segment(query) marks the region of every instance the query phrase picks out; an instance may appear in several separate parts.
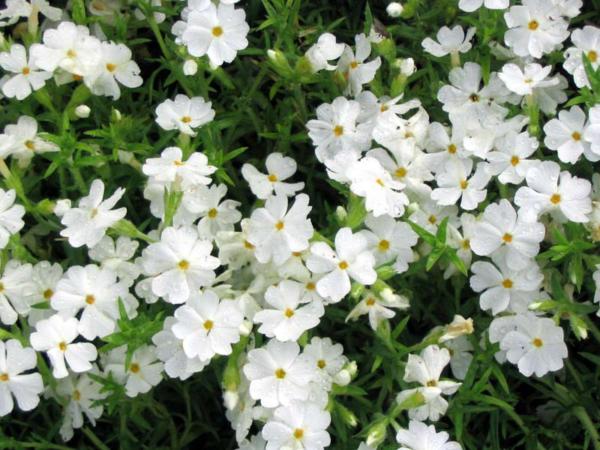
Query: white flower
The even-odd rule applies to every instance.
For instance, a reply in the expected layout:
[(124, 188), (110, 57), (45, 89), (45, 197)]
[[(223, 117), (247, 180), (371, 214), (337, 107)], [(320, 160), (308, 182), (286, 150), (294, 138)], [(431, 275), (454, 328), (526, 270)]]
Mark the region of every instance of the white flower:
[(458, 442), (452, 441), (448, 442), (449, 437), (448, 433), (442, 431), (438, 433), (433, 425), (427, 425), (419, 421), (411, 420), (407, 429), (400, 429), (396, 436), (397, 442), (403, 446), (397, 450), (461, 450), (462, 448)]
[(306, 55), (311, 65), (313, 72), (317, 72), (321, 70), (335, 70), (337, 66), (329, 64), (329, 61), (337, 59), (341, 56), (346, 46), (342, 43), (337, 43), (334, 35), (330, 33), (323, 33), (318, 39), (316, 43), (307, 50)]
[(11, 138), (11, 144), (8, 150), (10, 155), (17, 159), (21, 167), (26, 167), (29, 163), (34, 155), (42, 153), (59, 151), (59, 147), (55, 144), (47, 141), (38, 136), (38, 125), (36, 120), (29, 116), (20, 116), (16, 124), (10, 124), (5, 127), (4, 134)]
[(573, 164), (577, 162), (583, 153), (589, 161), (596, 161), (600, 160), (600, 154), (592, 153), (590, 144), (586, 141), (583, 138), (586, 127), (586, 116), (583, 110), (578, 106), (574, 106), (569, 110), (564, 110), (559, 112), (558, 117), (547, 122), (543, 129), (546, 134), (544, 142), (549, 149), (557, 151), (559, 159), (563, 162)]
[(386, 10), (387, 13), (390, 17), (395, 18), (400, 17), (404, 9), (401, 3), (399, 2), (391, 2), (387, 5)]
[(584, 138), (587, 142), (591, 144), (591, 151), (596, 155), (600, 155), (600, 106), (595, 106), (589, 109), (589, 123), (584, 132)]
[(573, 76), (574, 81), (577, 87), (581, 88), (585, 86), (590, 87), (590, 83), (583, 64), (583, 55), (587, 56), (590, 63), (595, 70), (600, 66), (600, 29), (593, 26), (584, 26), (583, 29), (575, 29), (571, 34), (571, 40), (575, 46), (568, 48), (565, 52), (565, 61), (563, 64), (564, 69)]
[(351, 285), (350, 278), (364, 285), (371, 285), (377, 280), (377, 274), (374, 269), (375, 259), (373, 255), (368, 249), (368, 240), (360, 233), (353, 234), (350, 228), (345, 227), (338, 231), (335, 238), (335, 252), (326, 242), (314, 242), (311, 247), (311, 254), (306, 263), (310, 271), (317, 274), (326, 274), (316, 283), (317, 293), (332, 302), (337, 302), (350, 292)]
[(60, 430), (61, 436), (66, 442), (73, 437), (73, 429), (80, 429), (84, 424), (84, 414), (92, 425), (96, 425), (96, 419), (101, 417), (104, 408), (102, 404), (97, 402), (107, 397), (107, 393), (100, 391), (104, 388), (101, 384), (92, 380), (87, 374), (83, 374), (76, 377), (72, 376), (60, 380), (57, 385), (56, 392), (61, 396), (68, 399), (68, 403), (64, 409), (64, 420)]
[(374, 216), (378, 217), (386, 214), (393, 217), (399, 217), (403, 215), (405, 207), (408, 203), (408, 199), (404, 193), (400, 192), (404, 186), (401, 182), (394, 180), (391, 175), (381, 164), (378, 160), (370, 156), (366, 156), (355, 164), (350, 167), (346, 174), (350, 182), (350, 188), (353, 193), (365, 198), (365, 206), (368, 212), (372, 212)]
[(186, 190), (199, 185), (207, 185), (211, 183), (211, 176), (218, 168), (208, 164), (208, 159), (203, 153), (197, 152), (192, 153), (187, 160), (183, 161), (183, 151), (178, 147), (167, 147), (161, 154), (159, 158), (150, 158), (146, 160), (142, 168), (143, 173), (149, 177), (152, 183), (158, 183), (161, 185), (166, 185), (173, 183), (180, 185), (182, 189)]
[(475, 262), (471, 268), (473, 275), (470, 280), (470, 285), (475, 292), (483, 292), (480, 297), (480, 307), (484, 310), (490, 310), (494, 316), (507, 309), (514, 312), (525, 312), (529, 304), (538, 297), (539, 288), (543, 280), (543, 276), (535, 262), (530, 262), (526, 268), (520, 270), (510, 267), (501, 253), (495, 253), (492, 258), (495, 266), (489, 262), (479, 261)]
[(420, 355), (410, 354), (405, 368), (404, 381), (409, 382), (417, 382), (423, 387), (402, 391), (397, 398), (397, 402), (401, 403), (416, 392), (420, 392), (425, 399), (426, 404), (409, 410), (409, 418), (420, 420), (427, 420), (437, 421), (446, 411), (448, 403), (442, 396), (442, 394), (447, 395), (453, 394), (460, 387), (461, 383), (448, 380), (440, 380), (441, 373), (450, 361), (450, 355), (448, 350), (444, 348), (440, 348), (436, 345), (431, 345), (422, 350)]
[(314, 230), (308, 215), (312, 209), (309, 205), (309, 197), (305, 194), (300, 194), (295, 197), (294, 205), (288, 210), (288, 197), (279, 195), (270, 197), (266, 200), (265, 207), (257, 209), (252, 213), (248, 229), (247, 240), (255, 247), (255, 254), (258, 261), (262, 263), (266, 263), (272, 260), (276, 265), (281, 265), (295, 252), (301, 252), (309, 247), (309, 240), (313, 234)]
[(8, 414), (13, 410), (14, 404), (12, 396), (14, 396), (20, 409), (24, 411), (29, 411), (35, 408), (39, 402), (39, 396), (44, 390), (42, 378), (38, 372), (24, 374), (23, 372), (36, 368), (36, 355), (34, 349), (27, 347), (24, 348), (20, 342), (15, 339), (11, 339), (6, 341), (0, 341), (0, 417)]
[(267, 442), (265, 450), (293, 449), (298, 450), (322, 450), (330, 445), (331, 440), (327, 430), (331, 421), (331, 415), (313, 403), (295, 401), (287, 406), (281, 406), (275, 410), (272, 419), (265, 424), (262, 431), (262, 436)]
[(61, 219), (61, 223), (67, 228), (61, 230), (60, 235), (68, 238), (69, 244), (74, 247), (80, 247), (84, 245), (92, 247), (98, 243), (105, 234), (106, 230), (126, 215), (126, 208), (112, 209), (115, 205), (125, 193), (125, 189), (119, 188), (107, 199), (103, 200), (105, 185), (99, 178), (92, 182), (88, 196), (81, 198), (78, 203), (78, 207), (72, 208), (65, 212)]
[(459, 0), (458, 8), (466, 12), (472, 12), (484, 6), (489, 9), (505, 9), (509, 6), (510, 2), (509, 0)]
[(212, 245), (209, 240), (200, 239), (195, 228), (185, 227), (169, 227), (162, 232), (160, 242), (149, 245), (142, 253), (141, 266), (146, 275), (152, 277), (152, 291), (156, 296), (164, 298), (167, 302), (177, 304), (186, 302), (195, 290), (196, 291), (201, 287), (211, 285), (215, 278), (214, 270), (219, 266), (219, 260), (211, 255)]
[(368, 241), (376, 260), (376, 265), (387, 263), (394, 260), (393, 266), (399, 274), (408, 269), (408, 263), (414, 260), (413, 252), (411, 248), (417, 244), (418, 236), (407, 223), (398, 221), (387, 215), (376, 217), (369, 214), (365, 220), (365, 224), (369, 229), (359, 232), (366, 237)]
[(243, 321), (243, 315), (237, 303), (232, 300), (221, 300), (212, 290), (206, 290), (201, 294), (193, 293), (184, 305), (175, 310), (175, 317), (177, 321), (172, 327), (173, 334), (179, 339), (183, 340), (183, 348), (188, 358), (198, 358), (202, 361), (206, 361), (212, 358), (215, 354), (222, 355), (227, 355), (231, 354), (233, 344), (238, 342), (240, 338), (239, 328)]
[(215, 112), (212, 108), (212, 103), (204, 101), (204, 98), (198, 96), (190, 98), (182, 94), (178, 94), (173, 100), (167, 99), (158, 105), (155, 111), (157, 124), (165, 130), (178, 130), (182, 133), (192, 136), (196, 135), (194, 129), (202, 126), (212, 121), (215, 116)]
[(356, 54), (349, 45), (346, 47), (338, 63), (338, 71), (342, 73), (347, 82), (346, 90), (343, 92), (347, 95), (353, 95), (355, 96), (361, 92), (363, 84), (371, 82), (374, 78), (378, 69), (381, 65), (381, 58), (378, 57), (371, 61), (365, 62), (371, 53), (371, 43), (364, 33), (355, 36), (356, 50)]
[(78, 337), (78, 322), (76, 318), (72, 317), (65, 319), (60, 314), (55, 314), (48, 319), (39, 321), (36, 325), (36, 331), (31, 334), (30, 341), (33, 348), (38, 351), (42, 351), (46, 352), (52, 364), (54, 378), (63, 378), (68, 376), (67, 364), (72, 371), (77, 372), (85, 372), (91, 370), (92, 366), (91, 362), (97, 358), (97, 352), (96, 348), (93, 344), (85, 342), (76, 343), (72, 342)]
[(266, 199), (272, 195), (294, 196), (296, 192), (304, 188), (304, 182), (294, 183), (283, 182), (291, 177), (297, 171), (297, 162), (292, 158), (283, 156), (281, 153), (272, 153), (267, 156), (265, 163), (267, 170), (267, 174), (260, 173), (253, 165), (247, 163), (242, 166), (241, 172), (243, 177), (248, 183), (253, 194), (260, 199)]
[(314, 336), (309, 343), (304, 349), (304, 354), (311, 359), (317, 372), (315, 381), (328, 391), (331, 387), (331, 384), (336, 381), (336, 377), (345, 366), (348, 360), (343, 354), (343, 346), (340, 344), (334, 344), (330, 338), (321, 338)]
[(29, 313), (32, 298), (35, 288), (31, 281), (32, 277), (32, 268), (31, 264), (22, 264), (15, 260), (10, 260), (6, 265), (0, 281), (0, 318), (0, 322), (6, 325), (13, 325), (17, 320), (19, 315), (24, 316)]
[(134, 351), (128, 366), (125, 366), (126, 354), (126, 350), (125, 346), (119, 347), (110, 352), (108, 358), (108, 362), (105, 366), (105, 371), (112, 374), (119, 381), (125, 385), (126, 395), (130, 397), (134, 397), (141, 393), (147, 393), (150, 389), (161, 381), (162, 377), (163, 364), (157, 359), (155, 346), (145, 345)]
[(557, 48), (569, 35), (567, 22), (560, 17), (560, 12), (550, 0), (523, 0), (523, 4), (513, 6), (503, 15), (509, 29), (504, 35), (506, 45), (517, 55), (523, 57), (531, 56), (535, 58), (541, 58), (543, 54), (549, 53)]
[(106, 336), (114, 331), (116, 326), (116, 321), (119, 317), (118, 299), (122, 300), (127, 309), (127, 288), (122, 284), (117, 282), (115, 273), (107, 269), (102, 269), (94, 265), (70, 267), (63, 278), (57, 283), (56, 290), (51, 299), (51, 306), (65, 317), (73, 317), (81, 310), (83, 310), (78, 326), (78, 332), (88, 340)]
[(120, 281), (127, 286), (131, 286), (140, 274), (140, 269), (137, 264), (128, 261), (133, 257), (140, 243), (122, 235), (115, 240), (108, 236), (104, 236), (99, 243), (90, 249), (88, 253), (91, 259), (100, 264), (102, 268), (107, 268), (116, 273)]
[(313, 380), (315, 371), (311, 362), (311, 358), (300, 354), (300, 346), (295, 342), (287, 342), (283, 343), (275, 339), (271, 339), (264, 348), (253, 349), (248, 354), (248, 360), (243, 369), (244, 374), (250, 382), (250, 394), (253, 399), (260, 400), (263, 407), (274, 408), (280, 405), (287, 405), (294, 400), (306, 400), (309, 394), (308, 384)]
[(436, 233), (439, 225), (447, 216), (449, 220), (449, 224), (458, 225), (458, 221), (457, 214), (458, 210), (456, 206), (448, 206), (442, 207), (437, 204), (437, 202), (433, 202), (428, 196), (424, 201), (422, 201), (417, 205), (418, 209), (409, 216), (409, 220), (417, 224), (433, 234)]
[(235, 223), (239, 222), (241, 218), (241, 214), (237, 209), (241, 204), (236, 201), (227, 199), (221, 202), (221, 199), (227, 194), (227, 188), (224, 184), (208, 186), (199, 185), (188, 198), (187, 208), (193, 212), (198, 212), (202, 217), (197, 226), (200, 238), (213, 239), (220, 231), (233, 231)]
[(217, 6), (211, 5), (201, 11), (192, 9), (189, 13), (187, 19), (187, 26), (180, 37), (186, 45), (190, 55), (198, 57), (207, 55), (212, 66), (221, 66), (225, 62), (229, 63), (233, 61), (239, 50), (243, 50), (248, 46), (247, 35), (250, 28), (245, 20), (245, 13), (243, 9), (236, 9), (231, 5), (221, 3)]
[(338, 97), (330, 104), (322, 104), (316, 109), (317, 119), (310, 120), (307, 124), (308, 134), (316, 148), (317, 159), (321, 162), (331, 159), (338, 153), (347, 152), (357, 154), (369, 148), (371, 125), (363, 123), (356, 123), (361, 112), (361, 106), (359, 102), (342, 97)]
[(460, 207), (466, 210), (471, 210), (476, 208), (478, 204), (485, 200), (487, 193), (486, 187), (491, 177), (487, 172), (483, 163), (479, 163), (474, 173), (471, 174), (473, 167), (473, 160), (469, 159), (459, 160), (449, 160), (446, 164), (443, 171), (436, 174), (436, 179), (438, 187), (431, 192), (431, 199), (436, 201), (441, 205), (455, 205), (461, 198)]
[(96, 69), (98, 58), (101, 51), (101, 43), (95, 36), (90, 36), (88, 28), (65, 21), (60, 23), (56, 29), (48, 29), (43, 32), (43, 44), (34, 44), (31, 48), (32, 57), (38, 67), (48, 72), (53, 72), (59, 68), (81, 79), (90, 74)]
[(459, 380), (464, 380), (468, 371), (470, 365), (473, 359), (472, 351), (474, 350), (473, 346), (465, 335), (462, 335), (457, 338), (444, 342), (444, 346), (448, 348), (451, 354), (451, 359), (450, 364), (452, 372), (455, 378)]
[(29, 96), (34, 91), (36, 91), (43, 87), (48, 79), (52, 77), (51, 73), (39, 69), (34, 60), (31, 54), (28, 60), (25, 47), (20, 44), (13, 44), (8, 51), (0, 53), (0, 67), (6, 71), (13, 74), (11, 77), (9, 74), (2, 84), (2, 91), (6, 97), (22, 100)]
[(303, 296), (304, 292), (304, 284), (289, 280), (283, 280), (278, 285), (269, 287), (265, 294), (265, 300), (268, 306), (254, 316), (254, 322), (260, 324), (258, 331), (270, 338), (274, 337), (280, 341), (296, 341), (306, 331), (318, 325), (324, 312), (323, 304), (318, 299), (307, 302)]
[(28, 18), (35, 14), (41, 13), (44, 16), (53, 21), (58, 21), (62, 18), (63, 10), (60, 8), (51, 6), (48, 0), (8, 0), (3, 3), (6, 7), (0, 11), (0, 27), (2, 27), (15, 24), (19, 18)]
[(380, 323), (395, 316), (397, 313), (390, 308), (406, 309), (410, 306), (407, 298), (403, 296), (395, 294), (388, 289), (389, 292), (384, 293), (385, 289), (379, 296), (373, 292), (367, 291), (365, 296), (350, 312), (346, 318), (346, 321), (350, 320), (354, 320), (363, 315), (368, 314), (369, 325), (375, 332), (378, 328)]
[(529, 170), (526, 177), (527, 187), (522, 187), (515, 193), (515, 202), (519, 207), (524, 219), (528, 221), (534, 221), (540, 215), (550, 211), (558, 213), (558, 217), (564, 220), (564, 218), (574, 222), (589, 222), (588, 214), (592, 211), (590, 194), (591, 190), (591, 183), (587, 180), (573, 176), (567, 171), (560, 172), (560, 166), (552, 161), (544, 161), (537, 166)]
[(202, 361), (198, 358), (189, 358), (186, 354), (183, 347), (183, 341), (177, 338), (172, 331), (172, 326), (178, 321), (173, 317), (167, 317), (164, 322), (163, 329), (152, 337), (152, 342), (156, 347), (156, 352), (157, 356), (164, 364), (165, 371), (169, 377), (185, 380), (195, 373), (203, 370), (205, 366), (209, 364), (210, 360)]
[(16, 192), (12, 189), (5, 191), (0, 188), (0, 249), (5, 248), (11, 235), (15, 234), (23, 228), (24, 222), (22, 219), (25, 213), (25, 208), (21, 205), (14, 203), (16, 198)]
[(520, 95), (532, 95), (535, 88), (543, 88), (552, 86), (556, 86), (559, 82), (558, 77), (547, 79), (553, 67), (549, 66), (542, 67), (540, 64), (534, 63), (528, 64), (522, 69), (515, 64), (510, 63), (504, 65), (498, 76), (504, 83), (508, 89)]
[[(49, 305), (56, 289), (56, 285), (63, 275), (63, 270), (59, 263), (51, 263), (47, 261), (41, 261), (33, 266), (31, 277), (31, 281), (33, 285), (33, 290), (30, 302), (32, 306), (42, 303), (46, 303)], [(33, 327), (38, 321), (49, 318), (55, 312), (50, 308), (44, 309), (40, 309), (32, 307), (28, 317), (29, 324)]]
[(460, 25), (457, 25), (451, 29), (445, 26), (440, 29), (437, 34), (437, 42), (428, 37), (422, 41), (422, 46), (426, 52), (438, 57), (442, 57), (452, 53), (467, 53), (472, 47), (471, 40), (475, 33), (476, 29), (472, 27), (468, 29), (466, 35), (463, 29)]
[(488, 164), (487, 169), (493, 175), (498, 176), (498, 180), (505, 185), (507, 183), (518, 184), (522, 183), (529, 169), (537, 165), (540, 161), (527, 159), (535, 152), (539, 145), (538, 141), (527, 132), (518, 133), (510, 132), (498, 140), (495, 146), (496, 150), (490, 151), (487, 155)]
[(96, 68), (93, 70), (93, 74), (84, 77), (85, 84), (89, 87), (91, 92), (96, 95), (102, 95), (111, 97), (115, 100), (119, 98), (121, 94), (119, 83), (129, 88), (136, 88), (142, 85), (144, 79), (139, 75), (140, 71), (139, 66), (131, 59), (132, 53), (130, 49), (124, 44), (117, 44), (110, 42), (102, 42)]
[(487, 206), (480, 221), (476, 225), (470, 241), (471, 248), (475, 254), (482, 256), (490, 255), (503, 246), (508, 250), (505, 254), (508, 266), (518, 269), (526, 267), (539, 252), (540, 242), (544, 239), (545, 231), (544, 225), (536, 221), (526, 223), (521, 216), (518, 217), (514, 208), (508, 200), (503, 199), (498, 203), (493, 203)]
[(507, 359), (512, 363), (517, 365), (520, 372), (524, 375), (529, 377), (533, 374), (540, 377), (549, 372), (560, 370), (563, 366), (563, 359), (568, 357), (568, 351), (564, 341), (563, 329), (555, 324), (553, 320), (548, 318), (540, 318), (530, 313), (525, 315), (516, 316), (516, 330), (510, 331), (500, 340), (500, 349), (506, 352)]

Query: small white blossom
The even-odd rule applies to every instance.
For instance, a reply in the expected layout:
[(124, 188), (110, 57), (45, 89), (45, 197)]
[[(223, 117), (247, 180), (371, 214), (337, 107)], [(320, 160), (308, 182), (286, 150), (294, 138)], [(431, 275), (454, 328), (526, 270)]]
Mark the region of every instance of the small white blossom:
[(212, 121), (215, 116), (215, 112), (212, 108), (212, 102), (207, 102), (201, 97), (189, 97), (183, 94), (178, 94), (173, 100), (167, 99), (158, 105), (155, 111), (157, 124), (165, 130), (178, 130), (182, 133), (192, 136), (196, 135), (195, 129), (200, 127)]

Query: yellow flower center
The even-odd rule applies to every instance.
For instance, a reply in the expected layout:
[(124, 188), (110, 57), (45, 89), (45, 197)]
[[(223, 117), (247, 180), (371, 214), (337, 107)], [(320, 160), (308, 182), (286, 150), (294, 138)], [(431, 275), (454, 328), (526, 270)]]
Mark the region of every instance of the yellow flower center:
[(117, 67), (116, 65), (111, 63), (107, 63), (106, 65), (106, 69), (111, 73), (115, 71)]
[(465, 179), (464, 179), (460, 181), (460, 188), (463, 190), (467, 189), (468, 185), (468, 181)]
[(278, 221), (275, 225), (276, 230), (280, 231), (284, 229), (285, 225), (283, 221)]
[(22, 74), (25, 75), (29, 75), (30, 73), (30, 68), (28, 67), (24, 67), (22, 70)]
[(339, 137), (343, 135), (344, 133), (344, 127), (340, 125), (336, 125), (333, 130), (334, 135), (337, 137)]
[(88, 294), (85, 298), (85, 302), (89, 305), (90, 305), (94, 304), (96, 300), (94, 296), (95, 295)]
[(288, 318), (290, 318), (294, 316), (294, 311), (290, 308), (286, 308), (284, 312), (284, 315)]
[(320, 369), (324, 369), (326, 366), (326, 361), (322, 359), (319, 359), (317, 362), (317, 367)]
[(455, 144), (450, 144), (447, 149), (448, 153), (453, 154), (455, 154), (457, 152), (457, 148)]
[(390, 246), (390, 242), (384, 239), (380, 241), (378, 245), (378, 250), (382, 252), (389, 250)]
[(376, 302), (374, 298), (370, 297), (365, 301), (365, 302), (367, 306), (374, 306)]
[(502, 286), (507, 289), (511, 289), (513, 286), (513, 282), (512, 280), (507, 278), (502, 281)]
[(73, 49), (69, 49), (66, 54), (68, 58), (74, 58), (78, 55), (77, 54)]
[(132, 363), (130, 366), (130, 371), (135, 374), (139, 373), (140, 369), (140, 367), (138, 363)]
[(279, 379), (283, 379), (286, 377), (286, 373), (284, 369), (280, 368), (275, 371), (275, 377)]
[(346, 270), (349, 266), (347, 262), (345, 261), (341, 261), (338, 265), (338, 267), (342, 270)]
[(465, 250), (471, 249), (470, 248), (470, 240), (468, 239), (464, 239), (461, 243), (461, 247)]
[(79, 390), (75, 389), (73, 392), (72, 397), (75, 401), (79, 401), (81, 398), (81, 394)]
[(384, 186), (385, 186), (383, 181), (379, 178), (378, 178), (375, 180), (377, 184), (383, 187)]
[(46, 289), (43, 293), (43, 298), (47, 301), (49, 301), (53, 295), (53, 293), (54, 293), (52, 289)]
[(190, 123), (192, 119), (191, 117), (186, 115), (181, 118), (181, 122), (185, 123), (186, 124)]
[(208, 212), (208, 217), (212, 219), (216, 218), (218, 213), (216, 209), (215, 208), (211, 208)]
[(561, 198), (560, 194), (554, 193), (550, 198), (550, 202), (555, 205), (559, 204), (561, 202)]
[(543, 346), (543, 340), (537, 337), (532, 340), (532, 344), (537, 348), (539, 348)]
[(9, 375), (6, 373), (0, 373), (0, 382), (7, 382), (9, 379)]
[(472, 102), (479, 102), (480, 98), (478, 94), (477, 94), (474, 93), (469, 96), (469, 100)]
[(316, 287), (315, 283), (311, 282), (308, 282), (306, 285), (306, 290), (310, 291), (314, 291)]
[(60, 351), (65, 352), (67, 348), (67, 344), (63, 341), (58, 344), (58, 346), (60, 350)]
[(353, 60), (350, 64), (350, 68), (352, 69), (356, 69), (359, 65), (359, 63), (357, 61)]
[(214, 326), (214, 325), (213, 321), (209, 320), (206, 320), (203, 324), (204, 329), (208, 331), (212, 330)]
[(407, 172), (406, 168), (402, 167), (400, 167), (395, 171), (395, 175), (399, 178), (402, 178), (406, 176)]
[(218, 26), (216, 26), (212, 28), (212, 35), (217, 38), (223, 35), (223, 31), (222, 27)]
[(517, 166), (519, 163), (520, 162), (520, 158), (519, 157), (515, 155), (514, 157), (513, 155), (510, 161), (510, 162), (512, 166)]
[(433, 225), (434, 224), (437, 222), (437, 217), (434, 215), (430, 215), (428, 218), (428, 222)]
[(249, 250), (253, 250), (255, 247), (254, 245), (246, 240), (244, 240), (244, 247)]
[(35, 148), (35, 143), (31, 140), (26, 140), (24, 144), (26, 148), (32, 151), (33, 151), (37, 148)]
[(597, 62), (598, 58), (598, 54), (596, 51), (592, 50), (590, 50), (587, 55), (590, 62), (593, 63)]
[(511, 243), (513, 239), (513, 236), (509, 233), (505, 233), (502, 238), (503, 242), (507, 243)]
[(539, 22), (535, 20), (531, 20), (528, 24), (528, 26), (529, 30), (534, 31), (538, 29), (539, 27)]
[(189, 269), (190, 265), (190, 263), (186, 260), (181, 260), (178, 264), (179, 269), (185, 271)]
[(572, 139), (575, 141), (580, 141), (582, 137), (580, 133), (576, 131), (572, 133)]
[(426, 384), (427, 386), (428, 387), (436, 387), (438, 383), (437, 382), (436, 380), (429, 380), (429, 382), (428, 380)]
[(271, 174), (268, 176), (268, 180), (272, 183), (273, 183), (277, 181), (278, 181), (278, 179), (276, 175), (275, 174)]

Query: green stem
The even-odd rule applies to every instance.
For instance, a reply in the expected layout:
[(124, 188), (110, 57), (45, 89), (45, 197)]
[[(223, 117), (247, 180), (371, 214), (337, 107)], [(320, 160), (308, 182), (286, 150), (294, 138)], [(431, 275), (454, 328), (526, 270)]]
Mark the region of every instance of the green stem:
[(585, 430), (589, 433), (595, 450), (600, 450), (600, 437), (597, 430), (587, 412), (583, 406), (577, 406), (573, 408), (573, 413), (579, 420), (583, 426)]

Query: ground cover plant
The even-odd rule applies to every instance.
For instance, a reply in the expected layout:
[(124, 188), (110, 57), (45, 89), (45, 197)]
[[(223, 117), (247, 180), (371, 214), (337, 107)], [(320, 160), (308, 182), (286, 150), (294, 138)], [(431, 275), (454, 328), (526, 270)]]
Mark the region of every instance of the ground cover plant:
[(600, 449), (600, 170), (600, 0), (408, 0), (403, 2), (291, 0), (70, 0), (7, 0), (0, 10), (0, 102), (0, 449), (168, 449), (315, 450)]

